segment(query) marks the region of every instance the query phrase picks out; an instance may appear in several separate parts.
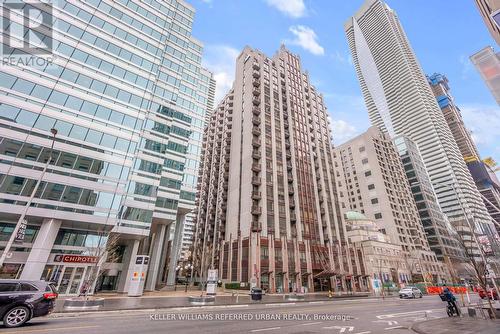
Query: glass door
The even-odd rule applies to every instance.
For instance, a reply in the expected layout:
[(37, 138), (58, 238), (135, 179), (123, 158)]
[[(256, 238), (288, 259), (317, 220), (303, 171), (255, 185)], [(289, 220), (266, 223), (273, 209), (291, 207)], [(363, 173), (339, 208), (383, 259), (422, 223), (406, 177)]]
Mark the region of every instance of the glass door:
[(80, 286), (82, 282), (82, 278), (84, 277), (85, 267), (77, 267), (73, 276), (70, 284), (70, 288), (68, 294), (79, 294), (80, 290)]
[(75, 268), (71, 267), (65, 267), (63, 270), (63, 274), (61, 275), (58, 287), (59, 294), (64, 295), (68, 294), (68, 288), (70, 285), (73, 273)]

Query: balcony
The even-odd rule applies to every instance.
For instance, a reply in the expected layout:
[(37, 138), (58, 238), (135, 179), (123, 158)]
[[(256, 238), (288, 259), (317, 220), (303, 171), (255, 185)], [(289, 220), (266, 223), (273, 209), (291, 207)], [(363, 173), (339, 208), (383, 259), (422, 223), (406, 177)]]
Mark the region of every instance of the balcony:
[(261, 168), (260, 163), (253, 163), (252, 166), (252, 171), (256, 172), (260, 172), (261, 170)]
[(260, 80), (256, 79), (255, 79), (251, 81), (253, 82), (252, 83), (254, 87), (260, 87)]
[(261, 215), (262, 211), (261, 207), (259, 206), (257, 206), (253, 205), (251, 211), (252, 215)]
[(257, 186), (261, 184), (261, 178), (259, 177), (252, 177), (252, 183), (253, 185), (257, 185)]
[(252, 226), (251, 231), (254, 232), (261, 232), (261, 225), (259, 221), (257, 220), (252, 220)]
[(260, 109), (256, 107), (252, 108), (252, 110), (253, 114), (258, 116), (259, 114), (260, 116)]
[(252, 100), (253, 104), (256, 106), (260, 105), (260, 98), (256, 97), (255, 96)]
[(292, 166), (291, 162), (287, 162), (287, 168), (288, 170), (292, 170)]
[(255, 116), (253, 116), (252, 119), (253, 124), (258, 126), (259, 125), (261, 124), (261, 121), (259, 117)]
[(253, 74), (253, 77), (257, 79), (260, 78), (260, 72), (256, 70), (254, 70), (252, 76)]
[(260, 94), (260, 89), (256, 88), (255, 87), (252, 91), (253, 95), (255, 96), (259, 96)]
[(260, 136), (261, 132), (260, 128), (258, 127), (253, 127), (252, 131), (253, 135), (258, 136)]
[(294, 202), (293, 200), (289, 202), (289, 205), (290, 209), (294, 209), (295, 207), (295, 200)]
[(253, 138), (252, 141), (252, 145), (255, 147), (260, 147), (261, 145), (261, 143), (259, 139), (257, 138)]
[(252, 155), (253, 158), (255, 159), (259, 159), (261, 158), (261, 154), (260, 151), (256, 150), (253, 150)]
[(260, 67), (259, 63), (255, 62), (254, 62), (252, 66), (253, 69), (255, 70), (259, 70), (260, 68)]
[(294, 191), (293, 187), (289, 187), (288, 190), (288, 192), (290, 196), (293, 195), (294, 195)]
[(296, 215), (295, 213), (291, 213), (290, 216), (290, 221), (292, 222), (296, 222), (297, 218), (296, 219)]
[(257, 191), (252, 191), (252, 199), (255, 200), (260, 200), (261, 198), (261, 192)]

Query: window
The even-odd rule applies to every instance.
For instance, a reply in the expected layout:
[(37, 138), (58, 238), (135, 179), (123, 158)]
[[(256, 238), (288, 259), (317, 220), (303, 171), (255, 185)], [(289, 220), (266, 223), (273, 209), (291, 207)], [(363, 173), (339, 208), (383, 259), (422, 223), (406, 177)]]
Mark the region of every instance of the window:
[(0, 283), (0, 293), (5, 292), (10, 292), (17, 291), (18, 289), (18, 284), (16, 283)]
[(371, 171), (366, 171), (365, 173), (365, 177), (371, 176), (372, 175)]
[(375, 188), (374, 184), (369, 184), (368, 187), (369, 191), (370, 190), (376, 189)]
[(375, 213), (375, 219), (381, 219), (382, 218), (382, 214), (380, 213)]
[(363, 158), (365, 159), (362, 159), (362, 164), (367, 164), (368, 163), (368, 159), (367, 158)]
[(360, 146), (362, 147), (359, 147), (359, 152), (364, 152), (365, 151), (365, 147), (364, 146)]
[(20, 291), (38, 291), (38, 289), (33, 286), (33, 285), (25, 283), (21, 283), (20, 286), (19, 292)]
[(378, 203), (378, 199), (377, 198), (373, 198), (372, 200), (371, 198), (371, 203), (373, 204), (377, 204)]

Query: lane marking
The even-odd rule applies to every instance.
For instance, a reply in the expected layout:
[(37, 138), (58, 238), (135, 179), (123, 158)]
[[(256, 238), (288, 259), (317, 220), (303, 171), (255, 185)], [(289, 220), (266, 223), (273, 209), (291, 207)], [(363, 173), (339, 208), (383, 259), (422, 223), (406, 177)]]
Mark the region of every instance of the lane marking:
[(285, 306), (294, 305), (297, 303), (292, 302), (294, 303), (279, 303), (265, 304), (265, 306)]
[(395, 326), (393, 327), (384, 328), (384, 330), (400, 329), (403, 329), (407, 327), (401, 326)]
[(256, 332), (267, 331), (279, 329), (282, 327), (273, 327), (271, 328), (256, 329), (249, 331), (252, 332)]
[(343, 333), (347, 331), (346, 330), (349, 332), (351, 332), (355, 329), (354, 328), (353, 326), (331, 326), (329, 327), (323, 327), (323, 329), (339, 329), (339, 333)]
[(391, 318), (398, 317), (402, 317), (407, 315), (411, 315), (417, 313), (431, 313), (434, 311), (438, 311), (443, 309), (432, 309), (430, 310), (422, 310), (406, 312), (396, 313), (391, 314), (377, 315), (376, 317), (379, 319)]
[(24, 333), (28, 333), (45, 332), (50, 331), (69, 330), (86, 329), (93, 328), (97, 328), (102, 326), (79, 326), (77, 327), (58, 327), (54, 328), (38, 329), (29, 330), (23, 329), (22, 331), (18, 331), (2, 332), (3, 334), (7, 334)]
[(309, 302), (309, 304), (324, 304), (324, 301), (311, 301), (313, 302)]
[(323, 322), (313, 322), (309, 323), (299, 324), (299, 326), (303, 326), (312, 325), (320, 324)]
[(378, 322), (376, 323), (380, 322), (387, 323), (388, 326), (397, 325), (398, 323), (397, 321), (393, 320), (375, 320), (371, 322)]
[(370, 331), (362, 331), (364, 332), (353, 333), (356, 334), (369, 334), (372, 332)]

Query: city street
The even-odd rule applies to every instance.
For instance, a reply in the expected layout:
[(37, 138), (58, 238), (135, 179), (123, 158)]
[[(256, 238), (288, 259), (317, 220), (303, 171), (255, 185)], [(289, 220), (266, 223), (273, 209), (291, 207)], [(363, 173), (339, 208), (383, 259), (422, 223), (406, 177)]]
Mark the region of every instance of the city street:
[(411, 333), (410, 327), (414, 322), (446, 316), (444, 305), (437, 296), (426, 296), (421, 299), (408, 299), (388, 298), (384, 300), (374, 298), (278, 304), (256, 304), (221, 306), (210, 306), (194, 308), (108, 312), (87, 314), (82, 313), (70, 314), (55, 314), (47, 318), (36, 318), (24, 327), (16, 329), (2, 329), (2, 334), (21, 333), (70, 333), (74, 334), (87, 333), (237, 333), (344, 333), (348, 334)]

